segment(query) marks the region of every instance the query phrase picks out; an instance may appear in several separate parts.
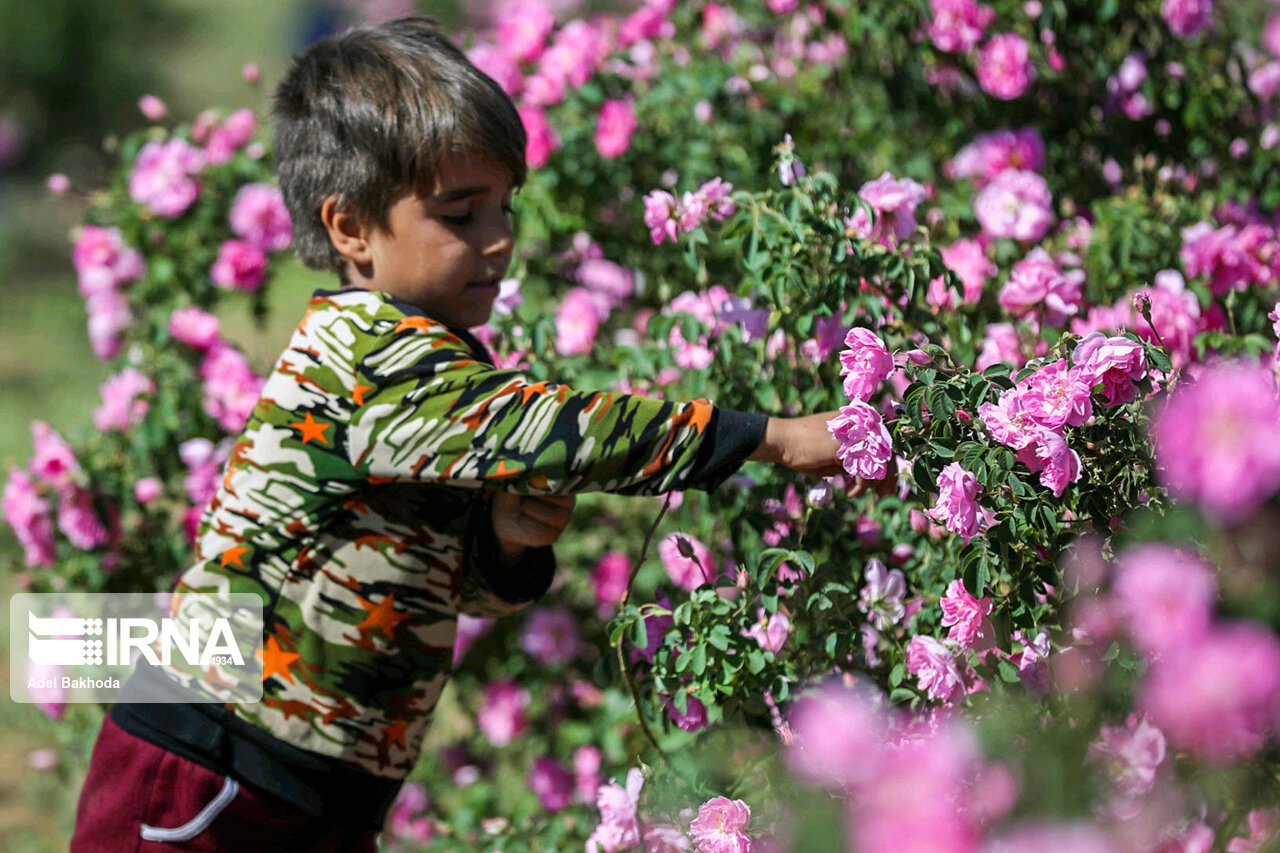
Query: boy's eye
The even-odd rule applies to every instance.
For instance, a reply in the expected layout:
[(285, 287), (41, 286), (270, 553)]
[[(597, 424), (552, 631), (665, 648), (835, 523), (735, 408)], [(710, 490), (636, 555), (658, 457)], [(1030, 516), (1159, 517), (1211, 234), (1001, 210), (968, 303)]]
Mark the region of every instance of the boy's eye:
[(462, 226), (469, 224), (474, 220), (474, 214), (470, 212), (469, 213), (454, 215), (442, 215), (442, 220), (450, 224)]

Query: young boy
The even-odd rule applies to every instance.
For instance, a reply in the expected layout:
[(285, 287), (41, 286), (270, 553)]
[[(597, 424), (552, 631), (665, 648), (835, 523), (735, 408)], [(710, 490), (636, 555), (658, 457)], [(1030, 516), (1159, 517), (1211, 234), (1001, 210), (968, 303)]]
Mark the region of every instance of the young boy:
[(653, 496), (673, 489), (714, 489), (749, 458), (819, 475), (841, 472), (824, 414), (786, 420), (720, 409), (703, 400), (682, 404), (617, 394), (581, 392), (495, 368), (485, 347), (465, 330), (486, 322), (514, 249), (508, 205), (526, 176), (524, 130), (510, 98), (425, 20), (407, 19), (321, 41), (295, 60), (273, 100), (276, 168), (293, 219), (296, 248), (305, 264), (337, 273), (343, 287), (316, 292), (232, 452), (223, 483), (201, 523), (194, 564), (183, 573), (177, 589), (259, 593), (264, 603), (261, 703), (116, 704), (102, 726), (79, 805), (72, 851), (226, 850), (373, 850), (389, 805), (414, 765), (433, 708), (449, 675), (457, 612), (489, 616), (516, 612), (546, 592), (556, 566), (551, 546), (569, 521), (574, 493), (596, 490)]

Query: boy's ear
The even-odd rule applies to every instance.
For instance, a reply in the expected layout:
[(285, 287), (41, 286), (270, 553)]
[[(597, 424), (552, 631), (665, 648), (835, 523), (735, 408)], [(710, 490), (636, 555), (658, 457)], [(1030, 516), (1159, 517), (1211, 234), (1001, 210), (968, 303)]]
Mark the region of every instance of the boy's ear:
[(330, 239), (337, 252), (357, 266), (367, 266), (372, 260), (372, 253), (369, 245), (367, 229), (353, 214), (343, 208), (338, 195), (330, 195), (323, 200), (321, 208), (321, 218)]

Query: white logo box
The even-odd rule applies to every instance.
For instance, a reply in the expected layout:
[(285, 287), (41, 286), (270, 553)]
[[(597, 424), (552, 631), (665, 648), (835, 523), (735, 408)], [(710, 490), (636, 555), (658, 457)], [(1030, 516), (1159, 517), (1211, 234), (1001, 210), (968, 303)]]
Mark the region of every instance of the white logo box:
[(226, 703), (254, 703), (262, 699), (262, 665), (263, 603), (260, 595), (240, 593), (188, 592), (175, 593), (23, 593), (10, 597), (10, 692), (12, 700), (23, 703), (207, 702)]

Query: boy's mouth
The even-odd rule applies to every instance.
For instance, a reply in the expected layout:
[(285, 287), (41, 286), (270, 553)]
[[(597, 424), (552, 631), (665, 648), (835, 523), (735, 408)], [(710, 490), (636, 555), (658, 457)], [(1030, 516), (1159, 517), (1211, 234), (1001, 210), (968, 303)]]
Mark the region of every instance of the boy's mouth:
[(492, 290), (496, 292), (500, 287), (501, 276), (494, 277), (472, 282), (467, 285), (468, 289), (483, 290)]

